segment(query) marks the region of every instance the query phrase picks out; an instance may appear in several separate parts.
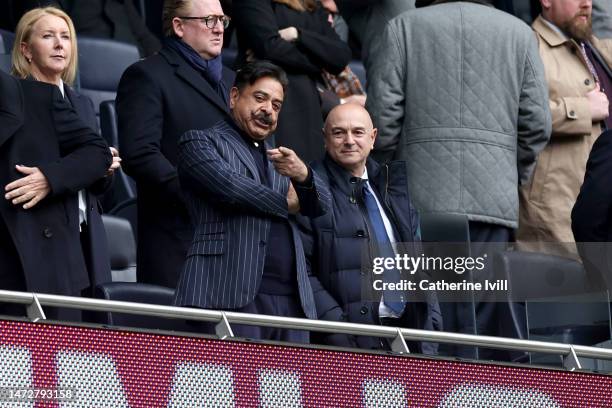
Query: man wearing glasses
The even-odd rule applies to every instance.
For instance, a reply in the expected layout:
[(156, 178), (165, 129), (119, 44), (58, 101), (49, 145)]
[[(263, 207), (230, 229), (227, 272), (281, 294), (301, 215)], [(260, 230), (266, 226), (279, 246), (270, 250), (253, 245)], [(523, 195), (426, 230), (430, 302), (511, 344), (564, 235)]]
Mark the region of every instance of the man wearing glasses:
[(228, 117), (228, 93), (234, 78), (234, 73), (222, 65), (221, 54), (224, 31), (231, 19), (225, 16), (218, 0), (165, 0), (163, 12), (164, 45), (159, 53), (129, 67), (120, 81), (117, 97), (120, 143), (125, 171), (136, 181), (138, 190), (138, 255), (137, 281), (175, 287), (193, 232), (180, 191), (176, 168), (178, 138), (188, 130), (210, 128), (217, 122)]

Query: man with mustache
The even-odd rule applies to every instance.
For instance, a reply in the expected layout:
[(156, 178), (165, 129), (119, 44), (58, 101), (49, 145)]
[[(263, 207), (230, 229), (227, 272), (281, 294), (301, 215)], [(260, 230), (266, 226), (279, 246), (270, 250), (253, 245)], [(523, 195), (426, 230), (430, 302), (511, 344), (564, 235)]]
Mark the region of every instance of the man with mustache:
[[(571, 227), (571, 211), (584, 178), (586, 162), (593, 144), (603, 130), (612, 126), (609, 101), (612, 96), (612, 75), (610, 69), (612, 62), (612, 45), (599, 40), (593, 36), (591, 26), (592, 0), (540, 0), (542, 12), (533, 24), (539, 44), (539, 50), (544, 66), (549, 89), (549, 103), (553, 124), (552, 135), (549, 143), (538, 158), (535, 172), (531, 182), (520, 189), (520, 217), (517, 238), (521, 249), (570, 256), (575, 256), (577, 252)], [(563, 244), (552, 247), (546, 243)]]
[[(330, 194), (317, 175), (290, 149), (282, 147), (271, 149), (266, 139), (275, 131), (288, 82), (285, 71), (267, 61), (257, 61), (247, 65), (237, 72), (236, 81), (230, 91), (230, 119), (223, 120), (207, 130), (192, 130), (184, 134), (179, 141), (178, 172), (195, 232), (177, 287), (175, 305), (280, 316), (317, 318), (300, 235), (290, 215), (298, 213), (313, 217), (324, 214), (330, 206)], [(306, 343), (309, 339), (308, 332), (235, 325), (232, 331), (241, 337)]]

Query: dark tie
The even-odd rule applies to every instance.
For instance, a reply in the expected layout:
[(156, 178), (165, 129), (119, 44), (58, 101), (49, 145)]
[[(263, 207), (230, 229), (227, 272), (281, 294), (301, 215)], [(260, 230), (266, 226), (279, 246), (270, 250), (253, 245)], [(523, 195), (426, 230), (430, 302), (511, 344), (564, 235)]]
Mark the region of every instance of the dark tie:
[[(363, 191), (364, 202), (367, 210), (371, 225), (374, 231), (374, 237), (378, 245), (378, 256), (389, 258), (395, 258), (395, 253), (388, 235), (378, 206), (374, 196), (365, 183)], [(406, 304), (403, 291), (393, 291), (387, 290), (383, 292), (384, 296), (384, 304), (392, 310), (396, 315), (401, 316)], [(400, 274), (398, 270), (394, 268), (383, 271), (383, 281), (386, 283), (400, 283)]]

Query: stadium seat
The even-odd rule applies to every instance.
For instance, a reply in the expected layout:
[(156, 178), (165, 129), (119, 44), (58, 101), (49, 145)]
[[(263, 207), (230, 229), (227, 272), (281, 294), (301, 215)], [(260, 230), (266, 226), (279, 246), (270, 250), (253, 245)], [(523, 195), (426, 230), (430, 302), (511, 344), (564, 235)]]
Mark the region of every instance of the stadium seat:
[(11, 67), (11, 55), (9, 54), (0, 54), (0, 70), (1, 70), (6, 73), (10, 73)]
[[(95, 297), (99, 299), (135, 302), (168, 306), (172, 305), (174, 296), (174, 289), (149, 284), (128, 282), (113, 282), (96, 286)], [(169, 319), (165, 319), (157, 317), (110, 312), (100, 312), (96, 314), (96, 322), (102, 324), (153, 329), (185, 331), (193, 331), (192, 327), (188, 326), (184, 320)]]
[(109, 145), (119, 148), (118, 133), (118, 120), (114, 100), (108, 100), (100, 103), (99, 110), (100, 108), (100, 119), (101, 133)]
[(134, 236), (137, 242), (137, 202), (136, 198), (131, 198), (122, 202), (112, 209), (108, 214), (117, 217), (125, 219), (129, 221), (131, 225)]
[[(136, 197), (136, 186), (134, 181), (120, 168), (115, 174), (114, 182), (112, 188), (104, 194), (102, 201), (102, 205), (105, 211), (110, 210), (126, 200)], [(109, 145), (118, 148), (118, 133), (117, 116), (115, 108), (115, 102), (111, 100), (109, 101), (103, 101), (100, 105), (100, 121), (101, 133)]]
[[(531, 339), (557, 341), (573, 344), (592, 345), (610, 339), (609, 321), (606, 317), (608, 305), (606, 293), (594, 292), (581, 263), (575, 260), (547, 254), (516, 251), (508, 251), (494, 254), (494, 266), (497, 279), (504, 279), (508, 281), (507, 315), (500, 318), (510, 321), (515, 332), (513, 336), (522, 339)], [(601, 322), (597, 316), (591, 321), (587, 320), (597, 308), (604, 317)], [(537, 321), (546, 322), (544, 325), (533, 323)], [(572, 316), (576, 313), (580, 315), (578, 319)], [(581, 296), (581, 301), (576, 301), (577, 296)]]
[(6, 30), (0, 29), (0, 50), (2, 54), (10, 54), (12, 51), (13, 45), (15, 38), (15, 34), (12, 32)]
[(121, 76), (127, 67), (139, 60), (139, 52), (136, 46), (112, 40), (86, 37), (78, 37), (79, 63), (80, 93), (88, 96), (92, 99), (97, 114), (99, 114), (99, 106), (102, 101), (115, 99), (117, 89)]
[(111, 266), (112, 280), (114, 282), (122, 281), (127, 282), (136, 282), (136, 249), (135, 236), (129, 221), (115, 216), (103, 215), (102, 218), (106, 233), (108, 244), (109, 254)]

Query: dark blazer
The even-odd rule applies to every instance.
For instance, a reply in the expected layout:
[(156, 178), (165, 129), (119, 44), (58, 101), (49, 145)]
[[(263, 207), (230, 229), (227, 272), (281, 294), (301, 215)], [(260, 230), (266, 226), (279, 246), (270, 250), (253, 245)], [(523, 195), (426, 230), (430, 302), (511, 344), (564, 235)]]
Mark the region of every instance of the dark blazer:
[[(99, 284), (112, 281), (110, 265), (110, 259), (106, 235), (101, 215), (102, 210), (98, 197), (107, 191), (111, 186), (114, 178), (112, 177), (104, 177), (95, 183), (86, 190), (87, 232), (88, 236), (85, 242), (86, 247), (84, 248), (91, 286), (93, 288)], [(64, 85), (65, 94), (73, 108), (86, 125), (95, 131), (97, 128), (97, 120), (94, 108), (93, 103), (89, 97), (77, 93), (71, 87)]]
[[(373, 255), (362, 252), (371, 246), (369, 219), (359, 203), (363, 201), (363, 184), (326, 155), (325, 160), (314, 164), (313, 168), (328, 186), (332, 196), (332, 210), (317, 219), (299, 218), (303, 233), (304, 248), (312, 277), (312, 284), (319, 319), (326, 320), (380, 325), (378, 312), (380, 301), (368, 301), (362, 293), (362, 285), (371, 285), (370, 277), (364, 274), (362, 266), (363, 259), (371, 259)], [(373, 159), (368, 159), (367, 166), (369, 183), (378, 194), (379, 201), (384, 206), (386, 214), (396, 230), (398, 242), (408, 243), (404, 249), (418, 256), (421, 252), (419, 218), (406, 187), (406, 172), (404, 162), (393, 162), (381, 167)], [(406, 327), (431, 330), (442, 330), (442, 318), (435, 293), (410, 293), (407, 307), (399, 323)], [(332, 335), (323, 337), (322, 342), (333, 345), (359, 347), (370, 349), (389, 348), (387, 344), (376, 338)], [(418, 344), (420, 352), (434, 354), (438, 348), (430, 343)]]
[[(256, 58), (269, 60), (283, 68), (288, 73), (289, 83), (275, 135), (276, 146), (286, 146), (294, 150), (304, 161), (309, 162), (320, 158), (323, 153), (323, 139), (321, 133), (323, 122), (319, 93), (317, 89), (317, 81), (322, 83), (321, 74), (322, 69), (334, 74), (341, 72), (351, 60), (351, 51), (348, 45), (339, 38), (327, 20), (327, 14), (319, 5), (314, 12), (298, 12), (285, 5), (269, 0), (233, 0), (233, 14), (239, 46), (238, 65), (245, 63), (247, 50), (252, 50)], [(279, 29), (295, 26), (299, 31), (299, 40), (293, 43), (283, 40), (278, 33)]]
[[(179, 169), (182, 184), (186, 192), (188, 205), (196, 229), (176, 292), (175, 304), (215, 309), (236, 309), (251, 303), (257, 294), (263, 271), (271, 217), (277, 217), (288, 220), (293, 234), (298, 284), (302, 308), (307, 317), (316, 318), (312, 289), (308, 276), (299, 232), (295, 224), (288, 217), (287, 196), (290, 180), (276, 172), (270, 163), (267, 168), (270, 187), (262, 183), (253, 158), (244, 140), (228, 122), (224, 121), (205, 131), (189, 131), (181, 139), (179, 145), (180, 156)], [(313, 184), (311, 188), (296, 187), (302, 214), (316, 216), (326, 213), (330, 202), (329, 192), (322, 185), (318, 176), (313, 172)]]
[[(138, 281), (175, 288), (193, 232), (179, 186), (176, 168), (178, 155), (177, 144), (180, 135), (191, 129), (206, 129), (228, 116), (228, 106), (203, 77), (198, 73), (180, 56), (170, 49), (164, 48), (157, 54), (130, 66), (122, 76), (117, 93), (117, 108), (119, 124), (119, 138), (123, 170), (136, 181), (138, 192), (138, 262), (137, 271)], [(228, 91), (233, 83), (234, 73), (224, 67), (223, 80)]]
[(57, 87), (34, 81), (18, 80), (0, 72), (0, 185), (3, 186), (23, 176), (14, 169), (16, 164), (39, 167), (50, 184), (51, 194), (33, 208), (26, 211), (2, 198), (0, 202), (0, 217), (4, 228), (0, 227), (0, 238), (3, 248), (0, 252), (0, 270), (24, 271), (25, 289), (30, 291), (60, 294), (79, 294), (80, 290), (88, 286), (89, 282), (80, 242), (77, 200), (77, 191), (90, 185), (104, 176), (112, 160), (108, 146), (103, 139), (83, 123), (62, 97)]
[[(608, 130), (600, 135), (593, 146), (587, 163), (584, 181), (572, 211), (572, 229), (578, 249), (586, 270), (594, 288), (602, 288), (605, 283), (608, 288), (612, 287), (612, 246), (609, 242), (612, 242), (612, 130)], [(601, 281), (602, 277), (605, 282)]]

